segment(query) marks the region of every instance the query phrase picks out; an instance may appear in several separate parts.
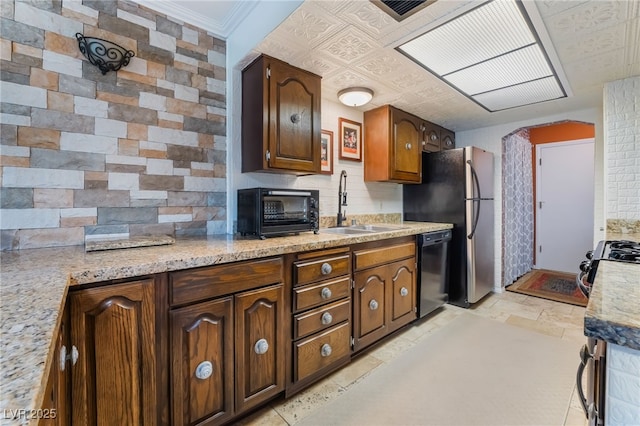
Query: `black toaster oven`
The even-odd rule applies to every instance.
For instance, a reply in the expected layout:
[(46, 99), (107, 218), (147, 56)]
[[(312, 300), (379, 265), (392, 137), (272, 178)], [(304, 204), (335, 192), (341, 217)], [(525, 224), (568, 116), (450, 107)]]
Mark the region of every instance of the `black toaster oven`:
[(237, 197), (237, 231), (242, 235), (256, 235), (262, 239), (272, 236), (279, 236), (291, 234), (297, 234), (301, 232), (312, 231), (317, 234), (319, 227), (319, 190), (256, 188), (238, 190)]

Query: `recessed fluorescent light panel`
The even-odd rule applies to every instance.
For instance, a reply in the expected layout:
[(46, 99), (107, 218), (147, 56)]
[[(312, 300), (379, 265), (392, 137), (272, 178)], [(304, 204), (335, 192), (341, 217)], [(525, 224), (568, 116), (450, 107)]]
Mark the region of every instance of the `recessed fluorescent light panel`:
[(521, 2), (513, 0), (493, 0), (471, 10), (398, 47), (398, 50), (487, 110), (493, 112), (560, 98), (567, 96)]

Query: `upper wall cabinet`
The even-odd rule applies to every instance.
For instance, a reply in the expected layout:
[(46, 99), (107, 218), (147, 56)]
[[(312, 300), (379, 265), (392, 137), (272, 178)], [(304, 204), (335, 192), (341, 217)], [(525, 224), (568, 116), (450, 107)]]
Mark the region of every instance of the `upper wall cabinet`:
[(415, 116), (388, 105), (364, 112), (364, 181), (387, 181), (401, 183), (421, 183), (421, 147), (423, 138), (422, 131), (422, 120)]
[(423, 125), (423, 131), (422, 150), (426, 152), (437, 152), (442, 150), (455, 148), (455, 133), (436, 124), (424, 120)]
[(304, 175), (321, 172), (320, 154), (321, 120), (321, 77), (263, 54), (242, 71), (242, 172), (263, 171)]

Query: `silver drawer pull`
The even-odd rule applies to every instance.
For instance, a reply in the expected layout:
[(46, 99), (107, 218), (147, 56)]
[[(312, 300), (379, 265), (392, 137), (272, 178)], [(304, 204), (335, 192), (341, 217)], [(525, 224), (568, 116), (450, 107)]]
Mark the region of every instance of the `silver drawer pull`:
[(263, 339), (260, 339), (255, 343), (254, 348), (255, 353), (261, 355), (261, 354), (265, 354), (268, 350), (269, 349), (269, 345), (266, 339), (262, 338)]
[(332, 292), (331, 291), (328, 287), (324, 287), (321, 291), (321, 295), (322, 299), (328, 299), (332, 296)]
[(321, 318), (321, 323), (324, 325), (332, 324), (331, 323), (333, 319), (332, 314), (331, 316), (330, 312), (324, 312)]
[(331, 273), (332, 271), (332, 267), (328, 262), (327, 264), (326, 262), (322, 264), (321, 269), (321, 274), (323, 275), (327, 275)]
[(406, 142), (405, 147), (407, 150), (411, 150), (412, 149), (412, 145), (411, 143), (407, 143)]
[(211, 362), (209, 361), (203, 361), (196, 367), (195, 374), (196, 378), (203, 380), (208, 378), (212, 375), (213, 371), (213, 366)]
[(409, 292), (407, 288), (406, 287), (402, 287), (400, 290), (400, 295), (404, 297), (408, 295)]
[(321, 356), (323, 357), (327, 357), (331, 355), (332, 351), (332, 349), (330, 345), (328, 344), (323, 344), (321, 348)]
[(372, 299), (369, 304), (370, 309), (373, 310), (377, 310), (379, 305), (377, 301), (374, 299)]

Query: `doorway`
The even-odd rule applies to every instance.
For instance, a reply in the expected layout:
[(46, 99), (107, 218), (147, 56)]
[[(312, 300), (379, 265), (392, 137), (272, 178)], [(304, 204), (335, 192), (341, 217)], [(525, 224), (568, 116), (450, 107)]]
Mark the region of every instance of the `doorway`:
[[(578, 264), (592, 244), (594, 205), (593, 197), (594, 190), (593, 181), (594, 163), (593, 156), (595, 133), (595, 126), (591, 123), (572, 121), (563, 121), (518, 129), (503, 138), (502, 176), (503, 181), (502, 244), (502, 287), (508, 286), (533, 268), (542, 268), (560, 271), (577, 272)], [(574, 153), (561, 147), (565, 144), (572, 145), (583, 145), (583, 139), (591, 139), (590, 149), (591, 157), (579, 160), (583, 170), (591, 170), (591, 177), (578, 178), (576, 184), (579, 189), (569, 189), (571, 200), (575, 191), (582, 198), (588, 198), (578, 212), (572, 207), (568, 210), (574, 214), (586, 217), (579, 231), (573, 231), (572, 236), (579, 232), (588, 239), (588, 243), (580, 242), (572, 244), (570, 235), (565, 238), (566, 244), (571, 244), (573, 250), (567, 253), (565, 262), (561, 264), (549, 263), (545, 258), (539, 259), (540, 251), (540, 244), (545, 238), (537, 232), (540, 212), (538, 200), (537, 183), (543, 173), (543, 181), (562, 181), (572, 168), (572, 164), (549, 164), (554, 157), (550, 156), (547, 162), (548, 167), (539, 169), (538, 147), (551, 143), (546, 153), (557, 153), (561, 159), (570, 161)], [(555, 222), (566, 220), (547, 209), (545, 217), (552, 226)], [(556, 246), (556, 240), (547, 240), (546, 248), (550, 249)], [(551, 192), (544, 193), (544, 198), (553, 193), (554, 185), (547, 185)], [(541, 199), (543, 207), (551, 207), (550, 201)], [(559, 146), (557, 151), (552, 150), (552, 144)], [(559, 232), (556, 227), (557, 235), (564, 234), (564, 229)], [(577, 258), (571, 260), (577, 252), (581, 252)], [(553, 254), (549, 250), (544, 254)], [(550, 176), (545, 175), (550, 170)]]

